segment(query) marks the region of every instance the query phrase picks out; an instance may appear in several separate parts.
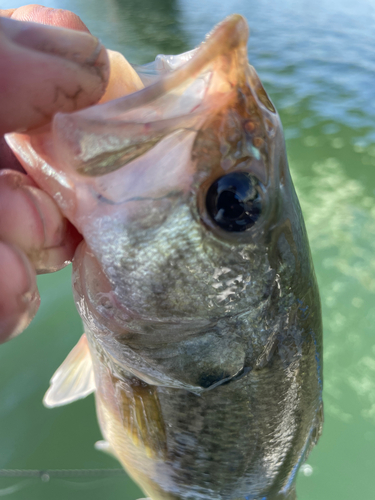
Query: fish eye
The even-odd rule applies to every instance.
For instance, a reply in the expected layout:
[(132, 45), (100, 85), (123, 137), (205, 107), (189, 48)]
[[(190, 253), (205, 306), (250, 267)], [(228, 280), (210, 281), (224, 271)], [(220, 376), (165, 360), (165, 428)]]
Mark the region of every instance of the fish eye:
[(259, 182), (255, 177), (246, 172), (233, 172), (218, 178), (210, 187), (207, 192), (206, 199), (206, 208), (209, 215), (218, 226), (224, 230), (230, 232), (240, 232), (245, 231), (252, 227), (259, 218), (261, 213), (261, 197), (258, 190)]

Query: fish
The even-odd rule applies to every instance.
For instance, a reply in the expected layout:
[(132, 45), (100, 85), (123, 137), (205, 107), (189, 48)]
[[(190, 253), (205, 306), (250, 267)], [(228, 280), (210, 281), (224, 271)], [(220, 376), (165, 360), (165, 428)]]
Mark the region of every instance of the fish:
[(56, 114), (50, 127), (28, 134), (12, 134), (6, 138), (28, 173), (53, 197), (64, 214), (85, 237), (74, 255), (72, 280), (75, 301), (84, 325), (84, 334), (52, 378), (43, 403), (50, 408), (69, 403), (94, 392), (98, 419), (104, 439), (95, 446), (114, 455), (151, 500), (296, 500), (295, 476), (321, 434), (323, 419), (322, 386), (322, 325), (319, 293), (302, 213), (289, 170), (281, 121), (247, 55), (248, 25), (243, 17), (234, 13), (216, 26), (199, 47), (181, 55), (157, 56), (155, 62), (141, 67), (131, 66), (119, 55), (112, 55), (111, 64), (116, 75), (103, 102), (78, 112)]

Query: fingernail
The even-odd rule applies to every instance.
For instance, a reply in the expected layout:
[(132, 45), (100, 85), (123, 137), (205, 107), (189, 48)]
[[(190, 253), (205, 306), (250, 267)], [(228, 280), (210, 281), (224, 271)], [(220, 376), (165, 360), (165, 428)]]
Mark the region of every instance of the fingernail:
[(105, 57), (103, 47), (97, 38), (87, 33), (64, 28), (56, 27), (30, 22), (18, 21), (6, 18), (0, 18), (0, 34), (2, 33), (10, 40), (14, 43), (25, 48), (52, 55), (75, 62), (80, 65), (95, 66), (101, 63), (100, 59)]

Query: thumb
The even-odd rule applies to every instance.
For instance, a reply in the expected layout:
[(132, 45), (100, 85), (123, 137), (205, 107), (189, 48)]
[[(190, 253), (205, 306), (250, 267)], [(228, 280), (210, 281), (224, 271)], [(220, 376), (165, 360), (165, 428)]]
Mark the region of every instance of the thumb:
[(105, 91), (109, 75), (108, 57), (104, 48), (97, 39), (88, 33), (43, 25), (32, 22), (22, 22), (7, 18), (0, 17), (0, 135), (13, 131), (22, 131), (46, 124), (57, 111), (68, 112), (91, 105), (98, 101)]

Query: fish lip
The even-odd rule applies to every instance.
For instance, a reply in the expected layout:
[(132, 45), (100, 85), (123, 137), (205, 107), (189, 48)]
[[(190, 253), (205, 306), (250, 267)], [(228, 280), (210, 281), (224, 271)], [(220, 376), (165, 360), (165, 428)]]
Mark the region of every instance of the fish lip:
[[(130, 110), (149, 103), (153, 101), (165, 93), (170, 91), (181, 85), (188, 80), (196, 78), (217, 56), (227, 54), (236, 49), (242, 48), (247, 62), (246, 47), (249, 35), (249, 30), (247, 22), (244, 17), (238, 14), (234, 14), (229, 16), (220, 23), (207, 35), (206, 39), (194, 52), (193, 56), (182, 65), (173, 71), (162, 76), (159, 80), (143, 89), (133, 93), (105, 103), (99, 104), (71, 114), (72, 115), (78, 115), (83, 114), (88, 118), (102, 115), (104, 109), (107, 113), (113, 110), (117, 114)], [(58, 121), (60, 116), (66, 113), (57, 113), (53, 121)]]
[[(184, 83), (187, 80), (196, 78), (214, 59), (220, 55), (225, 55), (238, 48), (244, 48), (246, 53), (246, 47), (249, 36), (249, 28), (246, 19), (239, 14), (232, 14), (226, 18), (220, 23), (214, 27), (212, 31), (206, 36), (206, 40), (196, 49), (188, 61), (173, 71), (165, 75), (159, 80), (143, 89), (123, 97), (114, 100), (107, 103), (99, 104), (84, 111), (89, 117), (89, 111), (95, 109), (100, 113), (102, 108), (116, 107), (117, 113), (121, 113), (145, 104), (152, 102), (163, 94), (172, 90)], [(247, 53), (245, 57), (247, 61)], [(60, 113), (55, 116), (58, 117)]]

